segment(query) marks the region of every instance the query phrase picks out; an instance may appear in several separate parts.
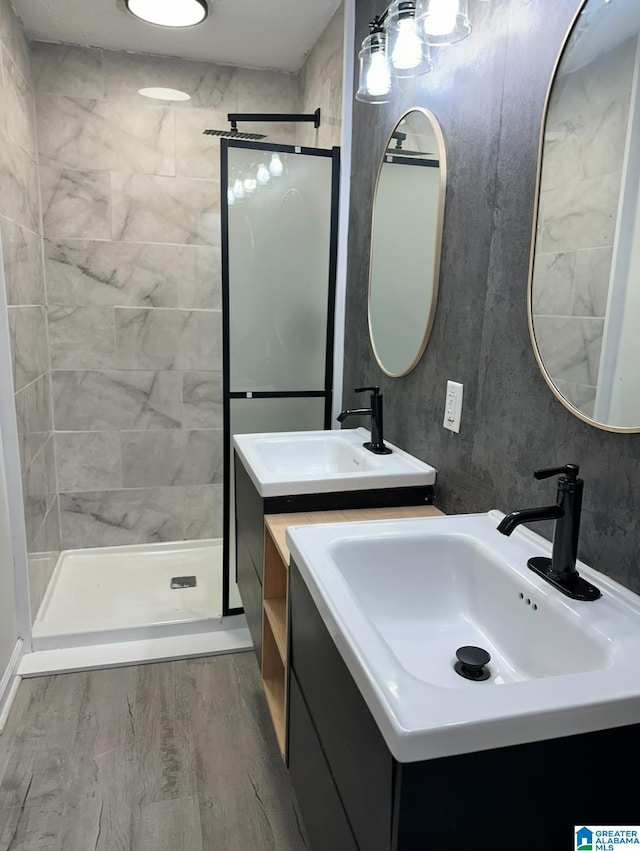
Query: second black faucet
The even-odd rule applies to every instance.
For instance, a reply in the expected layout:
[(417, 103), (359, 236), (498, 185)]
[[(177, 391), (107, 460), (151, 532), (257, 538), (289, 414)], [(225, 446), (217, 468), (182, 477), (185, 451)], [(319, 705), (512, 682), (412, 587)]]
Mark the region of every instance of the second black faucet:
[(379, 391), (379, 386), (356, 388), (354, 392), (358, 393), (371, 391), (370, 408), (348, 409), (343, 411), (338, 415), (337, 420), (342, 423), (347, 418), (353, 416), (371, 416), (371, 441), (363, 444), (364, 447), (375, 454), (391, 454), (392, 450), (385, 446), (383, 435), (383, 419), (382, 396)]

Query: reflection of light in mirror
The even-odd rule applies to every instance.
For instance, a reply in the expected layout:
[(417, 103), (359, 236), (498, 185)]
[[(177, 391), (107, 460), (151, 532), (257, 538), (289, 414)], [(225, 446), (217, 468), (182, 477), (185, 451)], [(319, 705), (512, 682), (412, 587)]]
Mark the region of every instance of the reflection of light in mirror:
[(273, 153), (271, 159), (269, 170), (270, 174), (274, 177), (278, 177), (283, 174), (284, 168), (282, 161), (277, 153)]
[(242, 182), (238, 177), (234, 181), (232, 189), (234, 196), (236, 200), (240, 200), (244, 198), (245, 194), (244, 187)]
[(395, 44), (392, 56), (392, 63), (395, 68), (402, 69), (408, 69), (417, 67), (420, 63), (422, 58), (422, 47), (421, 42), (417, 34), (414, 20), (411, 18), (400, 21), (398, 25), (398, 35)]
[(270, 172), (265, 163), (260, 163), (257, 171), (256, 178), (259, 185), (265, 185), (269, 183), (271, 178)]
[(370, 64), (366, 79), (366, 87), (369, 93), (373, 96), (380, 96), (388, 93), (391, 88), (391, 80), (386, 56), (381, 52), (376, 52), (371, 55)]
[(244, 189), (247, 194), (252, 194), (256, 191), (257, 187), (257, 183), (256, 179), (252, 177), (244, 178), (243, 185)]
[(235, 195), (233, 190), (230, 186), (227, 190), (227, 199), (229, 206), (232, 206), (236, 202)]

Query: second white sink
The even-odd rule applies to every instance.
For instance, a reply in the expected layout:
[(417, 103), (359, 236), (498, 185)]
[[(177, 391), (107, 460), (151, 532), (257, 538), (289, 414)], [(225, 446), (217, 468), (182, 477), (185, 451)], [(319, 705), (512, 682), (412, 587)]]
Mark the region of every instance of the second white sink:
[(434, 468), (405, 452), (387, 441), (384, 442), (393, 451), (388, 455), (376, 455), (363, 447), (363, 443), (371, 439), (369, 432), (363, 428), (356, 429), (246, 434), (234, 435), (234, 446), (259, 493), (263, 497), (369, 489), (428, 486), (434, 484), (437, 475)]

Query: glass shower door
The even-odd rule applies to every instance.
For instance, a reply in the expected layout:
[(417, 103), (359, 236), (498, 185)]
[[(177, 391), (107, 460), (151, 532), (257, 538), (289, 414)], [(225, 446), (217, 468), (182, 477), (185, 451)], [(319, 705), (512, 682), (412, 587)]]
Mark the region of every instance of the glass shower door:
[(318, 429), (330, 427), (337, 216), (338, 148), (331, 151), (233, 140), (221, 142), (223, 304), (224, 328), (225, 534), (223, 614), (242, 611), (235, 579), (235, 528), (233, 482), (233, 434)]

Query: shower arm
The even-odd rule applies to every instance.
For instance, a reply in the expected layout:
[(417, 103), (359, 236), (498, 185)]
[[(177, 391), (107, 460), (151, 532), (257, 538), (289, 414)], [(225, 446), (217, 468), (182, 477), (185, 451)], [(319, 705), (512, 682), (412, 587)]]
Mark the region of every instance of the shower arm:
[(266, 122), (270, 123), (281, 122), (297, 123), (300, 122), (312, 122), (316, 129), (320, 127), (321, 119), (321, 109), (317, 108), (314, 113), (308, 114), (279, 114), (257, 113), (253, 114), (249, 113), (229, 113), (226, 118), (231, 124), (232, 131), (237, 131), (237, 122)]

